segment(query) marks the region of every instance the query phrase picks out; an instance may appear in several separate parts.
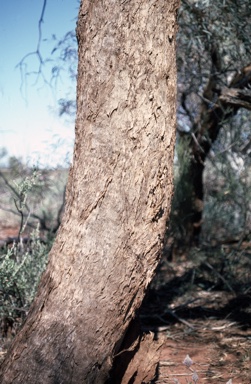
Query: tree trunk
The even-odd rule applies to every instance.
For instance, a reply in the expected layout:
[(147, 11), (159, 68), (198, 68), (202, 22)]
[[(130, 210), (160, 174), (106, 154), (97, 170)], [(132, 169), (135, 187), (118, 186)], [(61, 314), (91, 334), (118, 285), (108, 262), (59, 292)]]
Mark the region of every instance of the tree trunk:
[(0, 378), (1, 384), (58, 383), (105, 383), (111, 371), (114, 357), (119, 353), (127, 329), (142, 301), (146, 288), (151, 280), (161, 252), (172, 192), (172, 170), (176, 109), (176, 81), (175, 44), (177, 0), (128, 0), (81, 0), (77, 32), (79, 47), (76, 135), (73, 165), (70, 172), (67, 189), (65, 214), (49, 259), (48, 267), (42, 278), (37, 296), (24, 326), (16, 338), (2, 367)]

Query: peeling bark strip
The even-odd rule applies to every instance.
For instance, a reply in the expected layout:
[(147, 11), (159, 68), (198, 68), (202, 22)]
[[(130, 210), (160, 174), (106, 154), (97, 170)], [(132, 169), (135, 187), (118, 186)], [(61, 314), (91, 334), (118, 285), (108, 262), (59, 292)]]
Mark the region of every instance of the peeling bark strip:
[(219, 98), (221, 102), (227, 105), (233, 106), (234, 107), (241, 108), (241, 107), (246, 109), (251, 110), (251, 90), (249, 89), (224, 88)]
[(7, 358), (3, 365), (0, 380), (2, 384), (105, 383), (112, 367), (114, 356), (118, 354), (127, 328), (143, 298), (145, 290), (152, 278), (161, 250), (172, 191), (172, 168), (176, 110), (176, 81), (175, 44), (177, 0), (122, 1), (118, 0), (82, 0), (80, 7), (77, 32), (79, 47), (76, 136), (73, 165), (68, 182), (65, 214), (55, 243), (50, 255), (50, 262), (41, 282), (39, 292), (24, 327), (17, 337)]

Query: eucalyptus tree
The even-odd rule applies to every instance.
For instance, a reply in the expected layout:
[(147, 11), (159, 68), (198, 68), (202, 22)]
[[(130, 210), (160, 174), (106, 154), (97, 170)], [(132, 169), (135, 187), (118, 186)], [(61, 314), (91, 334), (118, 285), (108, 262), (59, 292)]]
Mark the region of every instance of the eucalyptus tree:
[[(117, 377), (111, 377), (116, 356), (122, 354), (127, 330), (140, 306), (147, 287), (151, 280), (161, 252), (172, 193), (172, 170), (176, 117), (176, 78), (175, 45), (177, 0), (120, 1), (116, 0), (92, 1), (82, 0), (80, 5), (77, 32), (79, 48), (76, 133), (73, 164), (71, 168), (67, 187), (65, 212), (54, 245), (50, 254), (48, 266), (41, 280), (38, 292), (24, 326), (16, 338), (1, 369), (0, 380), (1, 384), (34, 383), (105, 383), (110, 377), (110, 382), (116, 383)], [(128, 348), (133, 351), (134, 344)]]

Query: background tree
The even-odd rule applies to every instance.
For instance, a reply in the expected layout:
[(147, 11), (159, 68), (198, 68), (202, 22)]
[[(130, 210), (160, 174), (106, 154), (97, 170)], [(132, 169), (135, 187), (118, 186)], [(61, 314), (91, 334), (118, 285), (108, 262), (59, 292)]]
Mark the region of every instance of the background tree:
[[(213, 146), (222, 128), (229, 129), (228, 139), (224, 145), (228, 153), (234, 152), (237, 156), (237, 148), (248, 147), (250, 143), (250, 134), (247, 134), (247, 124), (243, 125), (243, 118), (240, 117), (234, 120), (235, 142), (231, 142), (230, 121), (242, 107), (251, 110), (251, 93), (249, 88), (251, 83), (251, 56), (249, 38), (251, 31), (251, 4), (247, 1), (235, 2), (230, 0), (222, 1), (198, 1), (194, 2), (183, 0), (179, 13), (178, 56), (178, 137), (177, 152), (179, 164), (171, 220), (182, 243), (189, 245), (198, 243), (203, 221), (204, 197), (204, 184), (203, 177), (207, 157), (212, 149), (217, 153), (217, 147), (222, 149), (223, 145)], [(236, 137), (243, 129), (239, 137), (237, 146)], [(243, 157), (244, 153), (239, 151), (239, 156)], [(248, 120), (246, 113), (244, 119)]]
[(39, 291), (25, 325), (15, 340), (5, 361), (2, 366), (1, 383), (36, 383), (68, 382), (104, 383), (109, 377), (115, 356), (122, 351), (126, 331), (142, 301), (146, 288), (150, 282), (160, 255), (172, 191), (172, 169), (176, 104), (175, 42), (177, 1), (122, 2), (106, 1), (81, 2), (78, 23), (79, 60), (78, 75), (76, 136), (73, 165), (68, 182), (65, 214), (56, 241), (50, 254), (49, 265), (41, 281)]

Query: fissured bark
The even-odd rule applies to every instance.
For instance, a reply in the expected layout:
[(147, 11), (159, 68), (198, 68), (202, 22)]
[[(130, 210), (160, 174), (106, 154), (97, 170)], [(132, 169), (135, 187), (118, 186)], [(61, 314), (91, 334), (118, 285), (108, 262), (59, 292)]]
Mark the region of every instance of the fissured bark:
[(143, 298), (145, 290), (152, 278), (161, 251), (172, 192), (172, 170), (176, 109), (176, 79), (175, 44), (177, 0), (126, 0), (82, 0), (80, 7), (77, 31), (79, 46), (76, 135), (73, 165), (70, 172), (67, 190), (65, 214), (49, 259), (48, 267), (41, 281), (39, 291), (24, 327), (18, 335), (2, 367), (0, 382), (6, 384), (104, 383), (109, 377), (115, 355), (119, 353), (126, 330)]

